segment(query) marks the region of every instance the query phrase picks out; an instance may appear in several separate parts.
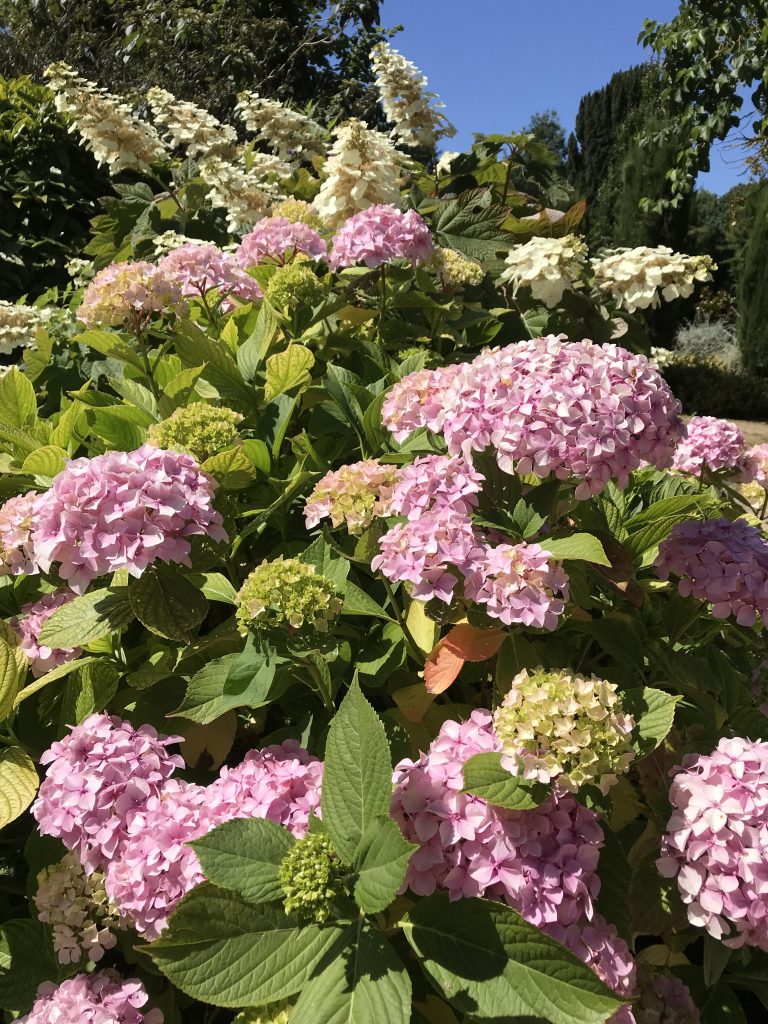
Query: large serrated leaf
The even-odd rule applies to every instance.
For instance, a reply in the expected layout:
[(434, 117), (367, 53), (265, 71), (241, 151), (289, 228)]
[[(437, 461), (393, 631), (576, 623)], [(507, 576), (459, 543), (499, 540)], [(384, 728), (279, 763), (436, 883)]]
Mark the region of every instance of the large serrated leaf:
[(93, 591), (79, 597), (57, 609), (42, 627), (39, 640), (52, 648), (68, 648), (79, 647), (99, 639), (129, 624), (134, 618), (126, 586), (116, 586)]
[(22, 430), (33, 425), (36, 419), (37, 409), (34, 387), (31, 381), (14, 366), (0, 378), (0, 416), (5, 423)]
[(150, 566), (141, 576), (130, 583), (128, 590), (131, 607), (138, 620), (153, 633), (174, 641), (185, 642), (190, 641), (208, 611), (207, 601), (201, 591), (191, 583), (179, 572), (164, 566)]
[(635, 718), (635, 726), (632, 736), (632, 743), (639, 756), (644, 756), (654, 750), (668, 734), (674, 723), (676, 705), (682, 698), (651, 687), (640, 687), (623, 691), (621, 696), (623, 709)]
[(240, 490), (246, 487), (256, 479), (257, 474), (256, 469), (240, 445), (211, 456), (203, 462), (201, 468), (212, 476), (224, 490)]
[(480, 797), (493, 805), (512, 810), (527, 810), (541, 805), (549, 796), (549, 789), (544, 785), (513, 776), (500, 763), (501, 755), (492, 751), (471, 756), (464, 764), (463, 770), (464, 784), (464, 792)]
[(24, 1012), (29, 1010), (35, 998), (39, 985), (44, 982), (57, 980), (58, 966), (54, 953), (49, 929), (40, 922), (24, 918), (7, 921), (0, 926), (0, 1007), (8, 1011)]
[(0, 749), (0, 830), (20, 816), (33, 800), (37, 791), (39, 782), (34, 763), (21, 747), (12, 746)]
[[(6, 718), (12, 710), (23, 677), (26, 673), (27, 663), (20, 648), (17, 640), (0, 635), (0, 721)], [(18, 653), (22, 653), (21, 660)]]
[(411, 855), (419, 848), (405, 839), (396, 823), (389, 816), (378, 819), (369, 825), (362, 838), (355, 857), (357, 876), (354, 888), (355, 901), (365, 914), (374, 914), (383, 911), (392, 903), (402, 884)]
[(261, 819), (239, 819), (223, 824), (190, 844), (198, 855), (204, 872), (209, 881), (218, 886), (238, 893), (250, 903), (262, 903), (281, 899), (283, 895), (278, 878), (279, 865), (296, 841), (288, 830), (273, 822)]
[(268, 403), (278, 396), (295, 388), (307, 384), (310, 379), (310, 371), (315, 361), (314, 356), (307, 346), (297, 344), (291, 344), (284, 351), (269, 357), (266, 362), (266, 375), (265, 398)]
[(610, 562), (601, 543), (596, 536), (586, 533), (576, 533), (569, 536), (560, 538), (542, 538), (541, 547), (559, 561), (568, 560), (585, 561), (604, 566), (611, 566)]

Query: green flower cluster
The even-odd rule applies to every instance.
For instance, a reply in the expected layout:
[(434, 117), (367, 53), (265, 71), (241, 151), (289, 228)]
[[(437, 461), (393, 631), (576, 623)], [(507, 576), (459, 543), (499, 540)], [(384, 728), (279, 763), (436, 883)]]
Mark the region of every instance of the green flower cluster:
[(616, 685), (593, 676), (588, 677), (563, 671), (548, 672), (540, 666), (530, 672), (523, 670), (514, 679), (510, 690), (494, 714), (494, 728), (503, 745), (502, 763), (512, 774), (546, 783), (556, 780), (560, 787), (575, 793), (583, 784), (595, 782), (605, 793), (616, 781), (617, 775), (625, 773), (634, 757), (630, 742), (634, 719), (623, 713)]
[(287, 912), (297, 911), (303, 918), (322, 923), (328, 919), (334, 899), (343, 893), (345, 869), (335, 853), (327, 836), (322, 833), (313, 833), (301, 838), (283, 859), (278, 869), (278, 879), (285, 895), (284, 904)]
[(276, 217), (282, 217), (293, 223), (303, 223), (315, 229), (321, 229), (322, 221), (313, 206), (309, 203), (300, 199), (288, 198), (272, 207), (271, 216)]
[(276, 308), (285, 310), (293, 306), (305, 306), (313, 308), (321, 302), (325, 294), (323, 286), (310, 266), (305, 263), (295, 261), (277, 269), (268, 282), (265, 292), (265, 297)]
[(424, 368), (429, 369), (433, 369), (438, 368), (441, 364), (441, 360), (438, 354), (431, 350), (419, 345), (415, 345), (399, 350), (396, 355), (398, 362), (402, 363), (403, 361), (412, 356), (424, 356)]
[(265, 629), (273, 628), (306, 633), (326, 633), (340, 612), (343, 602), (332, 582), (316, 572), (315, 567), (297, 559), (280, 557), (272, 561), (265, 561), (250, 573), (237, 595), (237, 627), (243, 635)]
[(238, 413), (226, 407), (215, 407), (199, 401), (174, 411), (170, 417), (148, 427), (147, 442), (163, 450), (188, 452), (201, 462), (213, 455), (232, 447), (239, 439), (237, 424), (244, 418)]
[(289, 1024), (290, 1014), (293, 1009), (294, 1004), (285, 999), (263, 1007), (249, 1008), (242, 1010), (235, 1018), (232, 1024)]
[(457, 251), (449, 248), (437, 247), (430, 263), (432, 267), (439, 275), (445, 287), (459, 287), (465, 285), (479, 285), (484, 277), (485, 271), (481, 264)]

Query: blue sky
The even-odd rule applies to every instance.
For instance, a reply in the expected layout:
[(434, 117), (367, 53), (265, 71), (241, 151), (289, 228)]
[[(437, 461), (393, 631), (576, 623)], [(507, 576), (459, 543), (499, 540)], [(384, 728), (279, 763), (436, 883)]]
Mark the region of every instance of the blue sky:
[[(404, 29), (392, 43), (428, 76), (431, 87), (446, 104), (446, 113), (460, 132), (454, 140), (446, 140), (445, 148), (462, 149), (471, 144), (473, 132), (502, 132), (522, 129), (533, 112), (554, 108), (568, 131), (572, 129), (581, 95), (604, 85), (614, 72), (642, 61), (648, 53), (635, 42), (645, 17), (667, 22), (678, 10), (677, 0), (508, 0), (382, 0), (382, 24), (389, 26), (404, 24)], [(712, 153), (710, 172), (699, 177), (698, 185), (723, 193), (743, 176), (736, 153), (720, 148)]]

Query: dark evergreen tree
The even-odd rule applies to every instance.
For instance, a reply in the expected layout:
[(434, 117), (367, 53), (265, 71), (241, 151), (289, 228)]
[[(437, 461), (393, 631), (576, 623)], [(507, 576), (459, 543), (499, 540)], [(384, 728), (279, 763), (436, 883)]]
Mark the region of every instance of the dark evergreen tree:
[(742, 255), (738, 288), (739, 342), (745, 367), (752, 372), (768, 375), (768, 180), (751, 194), (747, 201), (747, 221), (751, 226)]
[(524, 132), (533, 134), (537, 141), (541, 142), (548, 146), (558, 159), (556, 169), (559, 174), (563, 172), (567, 153), (566, 136), (565, 130), (560, 121), (558, 113), (553, 109), (549, 109), (534, 113), (531, 117), (529, 123), (523, 128)]

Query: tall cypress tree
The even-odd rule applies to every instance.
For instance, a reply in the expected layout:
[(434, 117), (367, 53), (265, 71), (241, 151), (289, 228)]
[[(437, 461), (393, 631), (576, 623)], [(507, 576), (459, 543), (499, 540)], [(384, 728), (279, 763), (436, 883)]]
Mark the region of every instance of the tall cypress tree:
[(739, 322), (738, 326), (739, 342), (745, 367), (753, 372), (768, 374), (768, 290), (766, 286), (768, 261), (768, 180), (747, 199), (747, 218), (751, 228), (744, 247), (739, 280), (738, 297)]

